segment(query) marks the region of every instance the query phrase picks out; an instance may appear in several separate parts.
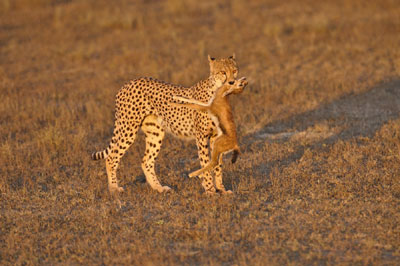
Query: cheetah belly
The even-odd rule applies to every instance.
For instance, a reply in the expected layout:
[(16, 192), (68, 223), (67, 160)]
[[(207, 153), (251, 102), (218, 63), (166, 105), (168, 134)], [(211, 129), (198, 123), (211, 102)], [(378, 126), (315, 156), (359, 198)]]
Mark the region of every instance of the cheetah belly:
[[(185, 107), (173, 107), (169, 104), (175, 95), (190, 98), (192, 97), (192, 92), (186, 88), (177, 87), (164, 84), (159, 84), (155, 81), (151, 81), (154, 82), (150, 92), (150, 90), (145, 93), (148, 95), (148, 111), (158, 117), (157, 121), (163, 128), (167, 132), (179, 138), (190, 139), (194, 139), (196, 130), (195, 125), (196, 111)], [(208, 124), (208, 120), (203, 122)]]
[(173, 99), (169, 95), (159, 97), (161, 98), (151, 103), (153, 107), (153, 114), (157, 116), (157, 121), (163, 128), (166, 132), (171, 134), (179, 138), (187, 138), (191, 139), (195, 137), (194, 122), (194, 114), (193, 110), (183, 107), (179, 108), (170, 106), (169, 104), (160, 105), (159, 102), (168, 103)]
[(190, 115), (187, 117), (179, 116), (179, 110), (177, 110), (175, 114), (175, 116), (168, 112), (169, 113), (158, 113), (157, 116), (158, 117), (157, 122), (163, 127), (165, 131), (179, 138), (187, 138), (191, 139), (194, 138), (194, 125), (193, 120)]

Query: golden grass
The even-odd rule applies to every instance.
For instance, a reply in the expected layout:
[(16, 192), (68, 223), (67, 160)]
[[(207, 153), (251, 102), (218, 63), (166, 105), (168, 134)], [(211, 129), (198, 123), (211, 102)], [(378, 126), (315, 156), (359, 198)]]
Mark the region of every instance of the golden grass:
[[(106, 1), (0, 0), (0, 264), (147, 264), (275, 265), (288, 264), (396, 264), (400, 259), (400, 35), (400, 5), (396, 0), (374, 1), (216, 1), (115, 1), (112, 5)], [(225, 186), (236, 193), (231, 196), (205, 197), (198, 179), (187, 179), (187, 174), (198, 167), (195, 144), (167, 137), (155, 168), (163, 183), (173, 186), (173, 193), (161, 194), (150, 190), (139, 166), (144, 147), (142, 133), (123, 159), (119, 174), (125, 193), (121, 196), (122, 208), (108, 195), (104, 162), (91, 162), (90, 153), (107, 147), (112, 131), (115, 93), (127, 80), (141, 76), (151, 76), (174, 83), (190, 85), (207, 76), (207, 54), (222, 58), (236, 52), (241, 76), (246, 76), (250, 82), (246, 92), (232, 99), (242, 153), (236, 164), (225, 163)]]

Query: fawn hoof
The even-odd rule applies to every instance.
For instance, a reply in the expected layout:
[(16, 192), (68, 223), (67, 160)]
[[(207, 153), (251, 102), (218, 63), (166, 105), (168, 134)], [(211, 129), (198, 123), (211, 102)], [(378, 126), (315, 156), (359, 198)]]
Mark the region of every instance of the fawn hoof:
[(204, 172), (205, 171), (200, 171), (203, 169), (199, 169), (199, 170), (194, 171), (188, 174), (190, 175), (188, 175), (190, 178), (198, 176)]
[(248, 83), (247, 79), (245, 78), (247, 77), (243, 77), (239, 79), (241, 87), (242, 86), (246, 86)]
[(195, 173), (190, 173), (188, 176), (191, 178), (196, 176)]

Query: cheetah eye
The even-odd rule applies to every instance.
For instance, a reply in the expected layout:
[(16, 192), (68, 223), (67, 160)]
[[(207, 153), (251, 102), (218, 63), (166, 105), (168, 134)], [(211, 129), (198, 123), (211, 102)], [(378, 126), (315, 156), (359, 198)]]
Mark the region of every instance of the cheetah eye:
[(224, 71), (219, 72), (224, 75), (226, 75), (226, 72)]
[(236, 74), (237, 72), (237, 70), (233, 70), (233, 73)]

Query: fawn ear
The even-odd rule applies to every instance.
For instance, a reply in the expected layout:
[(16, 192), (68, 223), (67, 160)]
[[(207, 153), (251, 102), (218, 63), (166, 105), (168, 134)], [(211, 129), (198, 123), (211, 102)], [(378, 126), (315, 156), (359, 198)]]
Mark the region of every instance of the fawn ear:
[(235, 60), (236, 58), (235, 53), (233, 53), (233, 55), (228, 58), (231, 59)]
[(208, 57), (208, 61), (211, 62), (215, 60), (215, 58), (210, 56), (209, 54)]

